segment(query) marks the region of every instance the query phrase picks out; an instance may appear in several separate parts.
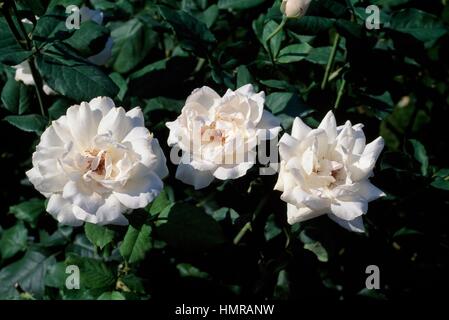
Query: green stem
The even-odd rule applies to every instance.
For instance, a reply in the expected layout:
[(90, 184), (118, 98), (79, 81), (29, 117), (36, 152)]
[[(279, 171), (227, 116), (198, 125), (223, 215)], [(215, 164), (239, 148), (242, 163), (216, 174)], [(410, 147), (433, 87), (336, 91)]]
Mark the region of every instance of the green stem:
[[(18, 15), (18, 12), (16, 7), (14, 1), (11, 1), (11, 7), (13, 11), (22, 34), (21, 36), (13, 20), (8, 6), (3, 11), (5, 19), (6, 20), (11, 31), (19, 44), (24, 50), (30, 51), (34, 48), (30, 40), (23, 24)], [(27, 60), (29, 64), (32, 77), (35, 84), (35, 88), (41, 113), (45, 118), (44, 99), (43, 100), (44, 95), (42, 89), (43, 85), (43, 81), (35, 65), (34, 57), (30, 56)]]
[(27, 50), (31, 51), (32, 49), (32, 45), (25, 28), (18, 14), (18, 11), (14, 1), (12, 1), (12, 5), (11, 6), (12, 8), (17, 21), (20, 29), (22, 33), (26, 43), (26, 46)]
[(42, 86), (43, 88), (43, 82), (37, 69), (35, 65), (34, 57), (30, 57), (28, 60), (29, 65), (32, 76), (35, 83), (35, 88), (42, 116), (46, 117), (44, 106), (43, 93)]
[[(233, 241), (234, 244), (237, 245), (243, 237), (248, 231), (252, 231), (252, 226), (251, 221), (245, 224), (236, 236)], [(268, 200), (268, 197), (264, 197), (259, 203), (253, 214), (252, 221), (258, 216), (261, 211)]]
[(334, 64), (335, 59), (338, 47), (340, 40), (340, 35), (337, 33), (334, 39), (334, 41), (331, 53), (328, 61), (323, 79), (321, 86), (321, 88), (323, 91), (326, 87), (329, 77), (331, 71)]
[(267, 37), (266, 42), (268, 46), (271, 39), (281, 31), (285, 25), (288, 19), (284, 14), (283, 19), (277, 28)]
[(286, 16), (283, 16), (283, 19), (277, 28), (269, 35), (265, 41), (269, 57), (272, 64), (275, 65), (274, 57), (272, 52), (271, 51), (271, 39), (275, 36), (280, 32), (281, 32), (286, 23), (288, 19)]
[(343, 95), (345, 90), (346, 84), (346, 80), (344, 79), (342, 79), (342, 82), (340, 86), (336, 100), (334, 107), (335, 110), (337, 110), (339, 106)]
[(248, 230), (252, 230), (252, 227), (251, 222), (247, 222), (236, 236), (233, 241), (234, 244), (237, 245), (246, 233)]
[(22, 49), (26, 50), (26, 48), (21, 36), (15, 25), (9, 10), (9, 8), (7, 5), (7, 3), (5, 3), (5, 6), (2, 11), (3, 11), (3, 14), (6, 21), (10, 30), (14, 36), (17, 42), (20, 46)]

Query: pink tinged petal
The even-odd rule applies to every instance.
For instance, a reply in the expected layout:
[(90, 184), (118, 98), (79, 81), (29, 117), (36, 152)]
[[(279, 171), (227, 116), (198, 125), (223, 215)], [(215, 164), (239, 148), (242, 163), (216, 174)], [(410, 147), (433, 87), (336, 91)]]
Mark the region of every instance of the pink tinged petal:
[(293, 224), (301, 222), (315, 218), (324, 214), (324, 212), (311, 210), (310, 208), (304, 207), (297, 207), (291, 204), (287, 204), (287, 220), (289, 224), (293, 225)]
[(83, 221), (76, 218), (73, 212), (73, 207), (71, 203), (63, 198), (60, 194), (53, 194), (48, 201), (46, 210), (59, 222), (64, 225), (77, 226), (82, 225)]
[(212, 172), (208, 170), (206, 171), (201, 171), (193, 168), (190, 164), (180, 163), (178, 166), (176, 173), (176, 178), (189, 185), (193, 185), (196, 190), (207, 187), (214, 179)]
[(115, 104), (113, 100), (111, 98), (103, 96), (100, 96), (93, 99), (89, 102), (89, 105), (92, 110), (98, 110), (101, 112), (102, 116), (106, 116), (111, 109), (115, 108)]
[(98, 134), (106, 134), (110, 133), (115, 140), (121, 142), (132, 129), (132, 122), (130, 118), (126, 116), (125, 110), (121, 107), (117, 108), (112, 108), (101, 120), (98, 127)]
[(122, 213), (127, 210), (118, 199), (115, 195), (111, 194), (107, 199), (106, 197), (105, 203), (96, 211), (97, 223), (100, 225), (105, 225), (109, 224), (116, 225), (128, 225), (129, 223), (127, 218)]
[(259, 129), (258, 134), (259, 140), (263, 141), (264, 140), (269, 140), (273, 139), (277, 137), (281, 129), (280, 124), (280, 120), (272, 114), (269, 112), (265, 110), (263, 110), (262, 116), (256, 128)]
[(301, 140), (305, 138), (309, 133), (311, 130), (311, 128), (304, 123), (299, 117), (296, 117), (293, 123), (291, 135), (296, 139), (300, 141)]
[(104, 204), (104, 200), (102, 196), (87, 186), (80, 180), (78, 181), (69, 181), (64, 187), (62, 195), (64, 199), (68, 200), (85, 211), (90, 214), (95, 214), (99, 207)]
[(132, 126), (135, 127), (144, 127), (144, 117), (142, 111), (140, 107), (135, 107), (126, 113), (126, 116), (131, 119)]
[(328, 214), (329, 218), (340, 225), (342, 227), (350, 231), (355, 232), (363, 233), (365, 230), (362, 216), (359, 216), (349, 221), (342, 219), (332, 214)]
[(367, 213), (368, 208), (368, 204), (366, 200), (356, 201), (337, 201), (332, 202), (330, 207), (332, 214), (338, 217), (347, 221), (351, 221), (357, 217)]
[(187, 99), (186, 101), (186, 105), (192, 103), (196, 103), (205, 108), (206, 109), (210, 109), (215, 103), (215, 102), (221, 98), (214, 90), (206, 86), (202, 86), (204, 87), (194, 90), (192, 93)]
[(113, 191), (113, 193), (117, 198), (125, 207), (133, 209), (145, 207), (150, 202), (160, 193), (163, 188), (163, 181), (145, 166), (139, 163), (133, 171), (130, 179), (119, 189)]

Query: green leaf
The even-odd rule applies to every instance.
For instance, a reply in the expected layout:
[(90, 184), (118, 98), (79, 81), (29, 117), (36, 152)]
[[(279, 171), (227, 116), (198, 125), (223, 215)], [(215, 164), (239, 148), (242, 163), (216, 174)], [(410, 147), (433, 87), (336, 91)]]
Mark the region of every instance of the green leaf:
[(126, 300), (125, 298), (120, 292), (116, 291), (111, 291), (113, 292), (105, 292), (100, 295), (97, 299), (98, 300)]
[(181, 263), (176, 265), (181, 277), (191, 277), (205, 279), (209, 278), (209, 274), (205, 272), (204, 272), (190, 264), (186, 263)]
[(267, 96), (266, 100), (266, 104), (271, 111), (275, 114), (281, 113), (285, 109), (290, 105), (294, 107), (295, 107), (300, 104), (299, 98), (296, 94), (289, 92), (275, 92)]
[(138, 65), (147, 55), (151, 49), (157, 42), (157, 33), (151, 29), (145, 24), (137, 18), (134, 18), (124, 23), (114, 24), (114, 28), (112, 29), (111, 36), (114, 42), (112, 49), (112, 66), (114, 70), (120, 73), (124, 73), (128, 72)]
[(66, 39), (72, 35), (73, 31), (66, 28), (66, 24), (67, 16), (65, 12), (65, 8), (61, 6), (57, 6), (52, 8), (47, 11), (45, 15), (41, 16), (37, 22), (36, 26), (33, 31), (32, 36), (33, 40), (46, 43), (53, 42), (57, 40), (62, 40)]
[(275, 221), (275, 217), (273, 214), (269, 216), (264, 228), (264, 232), (266, 241), (270, 241), (272, 239), (276, 237), (282, 233), (282, 230), (276, 225)]
[(104, 226), (102, 226), (90, 223), (86, 223), (84, 226), (85, 233), (87, 237), (92, 243), (93, 244), (101, 249), (102, 249), (108, 244), (112, 242), (114, 238), (114, 231)]
[(36, 114), (28, 114), (30, 115), (12, 116), (8, 116), (4, 118), (4, 120), (23, 131), (29, 132), (42, 133), (45, 129), (48, 122), (43, 116)]
[(281, 50), (277, 59), (278, 63), (288, 63), (297, 62), (302, 60), (306, 58), (309, 52), (313, 49), (309, 44), (305, 43), (300, 43), (302, 44), (296, 44), (290, 45), (286, 47)]
[(144, 259), (146, 252), (151, 249), (151, 239), (150, 237), (152, 230), (151, 226), (147, 225), (143, 225), (140, 227), (135, 227), (130, 225), (125, 235), (124, 239), (119, 248), (121, 254), (129, 263), (133, 263), (138, 262)]
[(168, 221), (157, 229), (157, 234), (171, 246), (189, 251), (200, 250), (206, 250), (226, 242), (220, 225), (209, 215), (199, 208), (185, 204), (177, 204), (172, 207), (168, 216)]
[(394, 233), (393, 238), (401, 237), (406, 236), (420, 236), (424, 235), (422, 232), (412, 229), (405, 227), (402, 228)]
[[(284, 38), (284, 31), (280, 31), (280, 32), (270, 39), (269, 48), (270, 51), (274, 59), (277, 57), (280, 49), (281, 43)], [(266, 50), (268, 51), (267, 42), (268, 37), (272, 34), (272, 32), (280, 25), (273, 20), (269, 20), (265, 25), (263, 29), (262, 40), (263, 40), (263, 44)]]
[(50, 87), (59, 93), (76, 101), (88, 101), (98, 96), (106, 96), (114, 98), (120, 90), (109, 77), (98, 67), (90, 63), (77, 55), (66, 47), (60, 44), (55, 44), (43, 53), (36, 56), (37, 66), (44, 79)]
[(6, 82), (1, 93), (1, 100), (5, 108), (12, 113), (17, 114), (22, 114), (30, 110), (32, 98), (33, 88), (24, 84), (23, 82), (17, 81), (11, 77)]
[(288, 299), (290, 291), (288, 275), (286, 270), (281, 270), (278, 275), (277, 282), (273, 293), (274, 299), (280, 299), (284, 300)]
[(304, 249), (308, 250), (315, 254), (317, 258), (320, 262), (327, 262), (328, 260), (328, 255), (327, 251), (322, 244), (318, 241), (313, 239), (308, 235), (307, 235), (305, 230), (303, 230), (300, 234), (299, 236), (304, 245)]
[(13, 66), (18, 64), (27, 59), (31, 55), (30, 51), (23, 50), (17, 42), (10, 30), (8, 25), (4, 18), (0, 16), (0, 62), (9, 65)]
[(64, 97), (58, 97), (48, 110), (49, 115), (52, 120), (56, 120), (57, 119), (63, 115), (65, 115), (68, 108), (75, 103), (69, 99), (68, 99)]
[(157, 110), (165, 110), (167, 111), (179, 113), (184, 105), (185, 101), (181, 100), (177, 100), (169, 98), (162, 97), (158, 97), (156, 98), (148, 99), (144, 109), (144, 114), (147, 114), (152, 111)]
[[(243, 65), (237, 68), (237, 76), (236, 87), (239, 88), (247, 84), (251, 84), (254, 83), (254, 80), (247, 67)], [(259, 90), (255, 89), (257, 93), (257, 91)]]
[(76, 30), (71, 37), (65, 40), (64, 42), (69, 45), (73, 48), (77, 50), (78, 53), (84, 57), (88, 57), (98, 53), (104, 49), (107, 39), (109, 35), (109, 30), (105, 27), (100, 25), (95, 22), (91, 21), (86, 21), (81, 24), (80, 29)]
[(49, 267), (55, 263), (55, 258), (52, 256), (48, 257), (40, 252), (31, 250), (26, 253), (24, 257), (10, 265), (3, 267), (0, 273), (0, 299), (6, 299), (17, 298), (20, 296), (14, 286), (18, 284), (22, 289), (31, 294), (39, 297), (43, 295), (45, 287), (44, 278), (45, 280), (45, 274)]
[(122, 282), (133, 292), (140, 293), (142, 294), (146, 292), (145, 291), (142, 279), (133, 274), (127, 274), (121, 278)]
[(95, 259), (70, 255), (66, 260), (66, 265), (76, 265), (80, 270), (80, 283), (83, 288), (111, 288), (115, 284), (116, 280), (116, 276), (112, 269), (103, 262)]
[(206, 56), (211, 47), (216, 41), (215, 37), (209, 30), (205, 24), (184, 11), (176, 11), (160, 5), (160, 12), (163, 17), (173, 28), (182, 47), (186, 50), (195, 52), (198, 56)]
[(171, 202), (169, 198), (165, 189), (154, 199), (149, 209), (149, 214), (154, 215), (158, 214), (164, 210), (165, 208), (171, 204)]
[(7, 259), (13, 256), (17, 253), (26, 249), (27, 243), (28, 232), (26, 228), (23, 224), (24, 223), (20, 223), (10, 228), (5, 230), (4, 231), (0, 239), (0, 252), (2, 259)]
[(120, 90), (117, 96), (120, 100), (123, 100), (127, 92), (128, 88), (128, 83), (126, 79), (119, 73), (118, 72), (114, 72), (109, 75), (113, 82), (118, 86)]
[[(323, 65), (327, 65), (332, 49), (332, 47), (318, 47), (320, 48), (315, 48), (311, 49), (307, 57), (306, 56), (306, 60), (312, 63)], [(343, 62), (343, 55), (338, 49), (336, 54), (335, 61), (337, 62)]]
[(17, 219), (24, 221), (29, 223), (33, 228), (36, 227), (36, 223), (38, 218), (41, 213), (45, 212), (45, 201), (41, 199), (37, 199), (35, 198), (10, 207), (9, 212), (13, 213)]
[(239, 0), (218, 0), (218, 5), (219, 9), (226, 9), (243, 10), (253, 8), (260, 5), (266, 1), (264, 0), (243, 0), (245, 1)]
[(334, 19), (316, 16), (305, 16), (300, 19), (289, 19), (286, 25), (286, 28), (298, 34), (305, 35), (315, 35), (327, 31), (334, 25), (335, 21)]
[(431, 45), (441, 37), (447, 33), (448, 29), (438, 17), (420, 10), (412, 8), (408, 8), (400, 11), (393, 15), (391, 22), (391, 29), (404, 33), (406, 33), (421, 41), (428, 43)]
[(44, 230), (39, 230), (39, 238), (40, 240), (39, 245), (45, 247), (50, 247), (66, 245), (70, 240), (71, 242), (71, 236), (73, 231), (73, 227), (61, 225), (55, 232), (50, 235)]
[(66, 266), (64, 262), (59, 262), (54, 264), (49, 267), (45, 277), (45, 285), (49, 287), (58, 288), (63, 288), (65, 284), (68, 274), (66, 274)]
[(447, 169), (442, 169), (435, 173), (434, 175), (435, 179), (431, 184), (432, 187), (443, 190), (449, 191), (449, 169), (445, 168)]
[(428, 172), (428, 166), (429, 166), (427, 153), (425, 148), (423, 144), (415, 139), (411, 139), (409, 140), (413, 147), (414, 151), (414, 157), (421, 165), (421, 173), (423, 176), (427, 176)]

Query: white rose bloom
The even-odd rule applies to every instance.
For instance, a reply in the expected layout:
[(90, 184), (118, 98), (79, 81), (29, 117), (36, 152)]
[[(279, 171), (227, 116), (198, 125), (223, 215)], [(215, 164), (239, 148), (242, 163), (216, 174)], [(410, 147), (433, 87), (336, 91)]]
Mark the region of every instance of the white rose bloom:
[(311, 0), (283, 0), (281, 4), (281, 12), (287, 16), (289, 18), (298, 18), (304, 16), (311, 2)]
[[(112, 54), (113, 39), (109, 37), (106, 42), (104, 48), (98, 53), (87, 58), (87, 60), (94, 64), (99, 65), (105, 65), (111, 56)], [(26, 85), (35, 85), (35, 83), (31, 73), (29, 64), (27, 60), (26, 60), (12, 68), (16, 69), (15, 76), (15, 81), (22, 81)], [(103, 14), (101, 11), (89, 9), (88, 7), (84, 6), (80, 8), (80, 17), (81, 23), (88, 21), (92, 21), (102, 26), (103, 20)], [(44, 93), (48, 95), (53, 95), (57, 94), (54, 90), (44, 83), (43, 88)], [(22, 23), (32, 24), (32, 22), (27, 19), (22, 19)], [(36, 16), (36, 21), (40, 18)]]
[(47, 211), (63, 224), (75, 226), (81, 225), (84, 221), (101, 225), (110, 224), (123, 225), (129, 223), (123, 214), (130, 209), (143, 208), (159, 194), (163, 187), (162, 178), (168, 174), (165, 157), (157, 141), (145, 127), (141, 109), (137, 107), (127, 112), (122, 107), (116, 108), (113, 101), (106, 97), (97, 97), (88, 103), (84, 102), (70, 107), (65, 115), (54, 121), (45, 131), (32, 157), (33, 168), (27, 172), (27, 176), (36, 189), (48, 198)]
[(367, 212), (369, 202), (385, 195), (382, 191), (369, 182), (369, 178), (373, 175), (373, 171), (376, 161), (384, 146), (384, 140), (380, 137), (366, 145), (362, 124), (351, 125), (349, 120), (344, 126), (336, 127), (336, 121), (333, 113), (329, 111), (317, 129), (311, 129), (297, 117), (294, 122), (291, 135), (285, 133), (279, 143), (281, 162), (279, 177), (275, 189), (283, 192), (280, 198), (287, 203), (287, 210), (288, 222), (292, 224), (310, 219), (325, 214), (340, 225), (349, 230), (359, 232), (364, 232), (362, 215)]
[(188, 98), (180, 116), (174, 121), (166, 124), (170, 131), (168, 142), (169, 146), (177, 146), (182, 150), (183, 156), (175, 174), (178, 179), (199, 189), (208, 186), (215, 178), (223, 180), (240, 178), (254, 165), (256, 158), (256, 147), (259, 141), (277, 137), (280, 130), (280, 124), (277, 118), (264, 109), (265, 96), (263, 92), (255, 93), (252, 85), (248, 84), (235, 91), (228, 90), (222, 98), (210, 87), (203, 87), (194, 91)]

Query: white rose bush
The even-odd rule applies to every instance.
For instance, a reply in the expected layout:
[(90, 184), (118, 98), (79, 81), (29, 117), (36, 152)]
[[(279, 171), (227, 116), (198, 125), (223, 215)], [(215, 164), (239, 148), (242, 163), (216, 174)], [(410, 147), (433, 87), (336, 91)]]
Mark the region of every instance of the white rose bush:
[[(298, 300), (298, 308), (313, 302), (395, 300), (424, 293), (431, 298), (446, 279), (449, 171), (444, 151), (449, 147), (444, 135), (447, 119), (447, 75), (448, 21), (442, 4), (427, 5), (409, 1), (380, 3), (380, 23), (366, 11), (365, 1), (323, 0), (200, 0), (94, 1), (31, 1), (0, 1), (0, 125), (1, 139), (0, 166), (2, 174), (0, 213), (0, 299), (47, 300), (135, 300), (176, 301), (186, 316), (184, 300), (212, 301), (225, 299)], [(380, 288), (369, 290), (368, 265), (380, 268)], [(72, 270), (79, 270), (79, 280), (72, 278)]]

